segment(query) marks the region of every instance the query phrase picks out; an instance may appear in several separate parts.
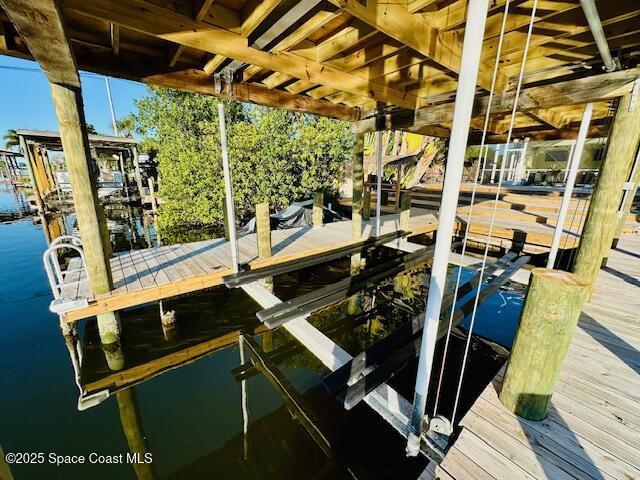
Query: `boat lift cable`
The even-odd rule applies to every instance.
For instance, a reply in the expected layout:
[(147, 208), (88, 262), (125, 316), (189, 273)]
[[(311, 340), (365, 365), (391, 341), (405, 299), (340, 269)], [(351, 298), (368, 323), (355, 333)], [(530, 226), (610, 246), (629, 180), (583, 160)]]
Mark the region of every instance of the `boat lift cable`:
[[(442, 362), (439, 376), (433, 413), (434, 418), (436, 416), (439, 403), (445, 366), (450, 340), (455, 312), (455, 305), (458, 299), (458, 290), (460, 286), (461, 278), (461, 274), (463, 269), (470, 227), (476, 194), (482, 160), (480, 158), (476, 170), (475, 177), (467, 219), (455, 286), (453, 296), (453, 306), (450, 311), (449, 320), (444, 349), (442, 356)], [(480, 149), (482, 154), (485, 145), (496, 83), (504, 37), (509, 10), (509, 0), (505, 2), (503, 18), (496, 54), (491, 85), (485, 117)], [(486, 163), (487, 152), (485, 150), (484, 160)]]
[[(577, 231), (575, 235), (580, 236), (584, 223), (584, 219), (588, 205), (588, 197), (586, 196), (582, 198), (579, 198), (572, 216), (568, 231), (573, 233), (574, 225)], [(598, 145), (604, 150), (606, 147), (606, 142), (605, 138), (608, 137), (615, 110), (615, 101), (611, 101), (609, 107), (608, 115), (605, 118), (604, 126), (607, 133), (606, 137), (599, 138)], [(570, 233), (565, 236), (562, 249), (559, 254), (557, 264), (560, 265), (567, 249)], [(568, 266), (571, 266), (576, 249), (574, 247), (571, 252), (568, 253)], [(604, 159), (604, 152), (601, 157), (602, 162)], [(577, 225), (575, 222), (576, 218), (578, 220)]]
[(382, 181), (382, 173), (383, 145), (382, 131), (378, 131), (376, 134), (376, 161), (377, 165), (376, 176), (376, 214), (375, 231), (376, 237), (379, 237), (381, 233), (381, 209)]
[[(488, 256), (489, 246), (491, 242), (501, 188), (503, 179), (501, 175), (498, 183), (494, 205), (480, 270), (480, 276), (477, 290), (475, 296), (473, 310), (471, 316), (461, 369), (457, 387), (453, 410), (451, 418), (451, 425), (455, 425), (455, 421), (459, 403), (461, 390), (464, 379), (470, 344), (476, 317), (484, 274), (486, 264)], [(518, 81), (516, 89), (507, 138), (507, 145), (511, 142), (522, 84), (533, 27), (535, 20), (538, 0), (534, 0), (526, 38)]]

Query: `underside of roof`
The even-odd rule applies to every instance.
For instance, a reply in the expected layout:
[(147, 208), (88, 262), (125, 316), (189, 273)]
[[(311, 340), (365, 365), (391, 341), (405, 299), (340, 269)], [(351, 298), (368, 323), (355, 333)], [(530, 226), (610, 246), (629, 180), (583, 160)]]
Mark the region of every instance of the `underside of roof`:
[[(84, 70), (184, 90), (358, 122), (361, 130), (395, 128), (448, 137), (460, 63), (468, 0), (400, 0), (395, 2), (343, 0), (1, 0), (0, 17), (0, 54), (37, 59), (52, 82), (73, 84), (74, 78), (66, 72), (70, 64)], [(622, 68), (605, 82), (600, 56), (579, 0), (559, 1), (539, 0), (525, 70), (523, 103), (519, 105), (513, 136), (529, 136), (535, 139), (573, 138), (586, 101), (595, 101), (591, 136), (606, 134), (606, 120), (612, 109), (610, 101), (631, 88), (640, 51), (640, 5), (636, 0), (596, 1), (609, 46)], [(533, 2), (512, 0), (509, 7), (495, 91), (500, 108), (494, 110), (488, 127), (489, 141), (504, 138), (512, 115), (507, 102), (517, 83)], [(477, 84), (478, 98), (485, 98), (490, 87), (505, 8), (504, 0), (491, 0)], [(484, 126), (481, 109), (476, 109), (471, 132), (480, 132)], [(28, 9), (41, 15), (18, 19)], [(55, 36), (56, 27), (64, 34)]]

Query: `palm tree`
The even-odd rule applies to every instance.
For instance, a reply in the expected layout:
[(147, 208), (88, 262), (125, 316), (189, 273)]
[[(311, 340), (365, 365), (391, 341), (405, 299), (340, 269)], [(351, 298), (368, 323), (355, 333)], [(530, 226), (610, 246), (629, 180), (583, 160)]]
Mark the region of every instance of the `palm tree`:
[(116, 121), (116, 127), (118, 131), (119, 135), (126, 137), (131, 138), (133, 137), (133, 133), (136, 129), (135, 115), (130, 114), (121, 118)]
[(16, 130), (14, 129), (8, 129), (6, 134), (4, 136), (5, 144), (5, 148), (8, 149), (12, 149), (12, 148), (20, 145), (19, 138)]

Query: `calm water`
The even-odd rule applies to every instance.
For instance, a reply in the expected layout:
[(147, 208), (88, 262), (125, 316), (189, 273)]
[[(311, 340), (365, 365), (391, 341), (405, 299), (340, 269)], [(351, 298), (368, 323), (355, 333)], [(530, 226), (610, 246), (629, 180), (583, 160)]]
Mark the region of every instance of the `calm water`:
[[(98, 341), (95, 320), (80, 322), (77, 336), (83, 361), (78, 380), (86, 390), (119, 390), (97, 406), (83, 411), (77, 411), (78, 392), (68, 346), (60, 333), (57, 316), (47, 311), (51, 296), (41, 259), (47, 244), (45, 232), (73, 231), (74, 218), (71, 214), (61, 221), (45, 221), (45, 227), (29, 218), (0, 225), (0, 367), (3, 373), (0, 389), (0, 444), (4, 452), (38, 452), (62, 455), (120, 455), (131, 451), (152, 453), (153, 462), (148, 466), (82, 464), (56, 467), (50, 464), (9, 466), (15, 478), (173, 478), (416, 478), (426, 463), (421, 459), (405, 459), (403, 439), (363, 403), (347, 413), (324, 389), (321, 378), (329, 372), (281, 329), (256, 337), (265, 351), (270, 351), (332, 447), (329, 457), (314, 441), (264, 375), (250, 373), (245, 385), (248, 410), (248, 431), (244, 436), (241, 383), (236, 376), (241, 361), (236, 332), (253, 333), (260, 325), (254, 314), (260, 308), (241, 291), (220, 287), (204, 293), (164, 301), (164, 310), (175, 310), (178, 328), (166, 337), (160, 326), (158, 304), (122, 312), (124, 367), (119, 374), (109, 370)], [(420, 270), (403, 276), (399, 286), (390, 280), (352, 300), (315, 314), (310, 321), (353, 355), (391, 331), (423, 306), (425, 288)], [(479, 312), (475, 331), (504, 345), (511, 344), (522, 297), (519, 291), (504, 291), (495, 295)], [(348, 262), (344, 260), (276, 278), (276, 294), (285, 300), (347, 276)], [(157, 241), (152, 225), (148, 226), (138, 210), (112, 210), (109, 214), (116, 251), (142, 247)], [(479, 343), (470, 360), (462, 407), (469, 404), (505, 359)], [(454, 337), (444, 388), (443, 412), (450, 408), (464, 342)], [(393, 379), (392, 385), (410, 399), (415, 367), (411, 365)], [(18, 210), (13, 192), (0, 190), (0, 209)], [(379, 251), (371, 261), (392, 254), (388, 251)], [(121, 390), (120, 386), (135, 383), (133, 387)], [(163, 372), (149, 378), (149, 372)]]

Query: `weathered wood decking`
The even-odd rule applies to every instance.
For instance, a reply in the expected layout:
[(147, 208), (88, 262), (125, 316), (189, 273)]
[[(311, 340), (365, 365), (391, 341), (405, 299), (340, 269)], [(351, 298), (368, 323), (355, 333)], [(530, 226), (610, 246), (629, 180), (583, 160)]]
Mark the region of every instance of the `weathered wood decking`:
[[(71, 322), (104, 312), (118, 310), (223, 284), (222, 277), (231, 273), (231, 263), (230, 244), (223, 239), (151, 248), (120, 253), (110, 259), (115, 289), (107, 295), (95, 296), (91, 294), (86, 281), (65, 288), (62, 293), (64, 297), (72, 299), (85, 298), (89, 300), (89, 306), (67, 312), (64, 316), (66, 321)], [(256, 234), (250, 234), (239, 239), (239, 261), (249, 263), (253, 268), (276, 264), (353, 244), (350, 221), (330, 223), (316, 228), (300, 228), (272, 231), (272, 257), (268, 259), (258, 259)], [(431, 232), (438, 228), (435, 214), (413, 209), (411, 215), (409, 227), (412, 235)], [(381, 234), (399, 230), (399, 215), (384, 215)], [(373, 235), (373, 221), (363, 222), (363, 240)], [(75, 259), (69, 264), (70, 269), (79, 267), (79, 260)], [(78, 280), (71, 273), (67, 281)]]
[[(538, 194), (525, 194), (511, 193), (508, 189), (502, 193), (497, 203), (491, 195), (495, 195), (495, 187), (483, 186), (483, 191), (478, 191), (473, 208), (469, 229), (468, 238), (482, 244), (488, 242), (495, 247), (518, 250), (530, 254), (540, 254), (548, 251), (552, 241), (562, 197)], [(570, 249), (576, 247), (589, 204), (588, 198), (575, 198), (571, 201), (567, 218), (564, 225), (565, 233), (560, 244), (560, 249)], [(420, 188), (412, 190), (412, 208), (437, 214), (440, 203), (441, 191), (434, 187), (428, 189)], [(455, 225), (455, 235), (464, 236), (470, 208), (471, 194), (468, 187), (463, 189), (459, 198), (458, 216)], [(634, 215), (628, 214), (624, 232), (638, 232), (639, 226)], [(390, 203), (382, 207), (382, 212), (395, 212), (394, 199), (396, 194), (390, 190)], [(339, 202), (345, 206), (351, 206), (350, 198)], [(375, 209), (375, 194), (372, 194), (372, 209)], [(495, 209), (495, 219), (491, 228), (491, 221)], [(488, 236), (491, 229), (491, 240)]]
[(555, 393), (552, 398), (550, 413), (543, 422), (530, 422), (513, 415), (500, 404), (498, 397), (503, 371), (488, 386), (461, 422), (463, 430), (436, 471), (437, 479), (539, 479), (640, 479), (640, 318), (640, 235), (624, 235), (617, 249), (612, 251), (607, 267), (600, 271), (594, 296), (584, 309)]
[[(87, 299), (90, 305), (64, 313), (64, 320), (71, 322), (109, 311), (114, 311), (223, 284), (221, 278), (231, 272), (230, 244), (223, 239), (205, 241), (152, 248), (120, 253), (110, 259), (115, 289), (107, 295), (95, 296), (91, 294), (86, 281), (63, 289), (63, 296), (70, 299)], [(318, 228), (301, 228), (272, 231), (272, 257), (268, 259), (258, 259), (256, 234), (247, 235), (239, 240), (240, 261), (249, 263), (252, 268), (276, 264), (353, 244), (350, 221), (329, 223)], [(492, 244), (510, 250), (515, 242), (525, 253), (542, 253), (548, 250), (554, 230), (552, 225), (523, 220), (497, 219), (494, 224)], [(409, 228), (412, 236), (437, 231), (437, 212), (412, 207)], [(471, 223), (469, 239), (485, 243), (489, 229), (489, 217), (474, 216)], [(561, 248), (570, 248), (578, 243), (578, 225), (566, 230), (561, 241)], [(382, 234), (399, 230), (399, 214), (383, 215)], [(373, 220), (364, 223), (361, 239), (373, 236)], [(69, 269), (79, 267), (79, 260), (74, 259), (70, 264)], [(462, 209), (457, 225), (467, 220)], [(68, 276), (69, 281), (77, 280), (79, 273)], [(459, 225), (458, 234), (462, 231)]]

